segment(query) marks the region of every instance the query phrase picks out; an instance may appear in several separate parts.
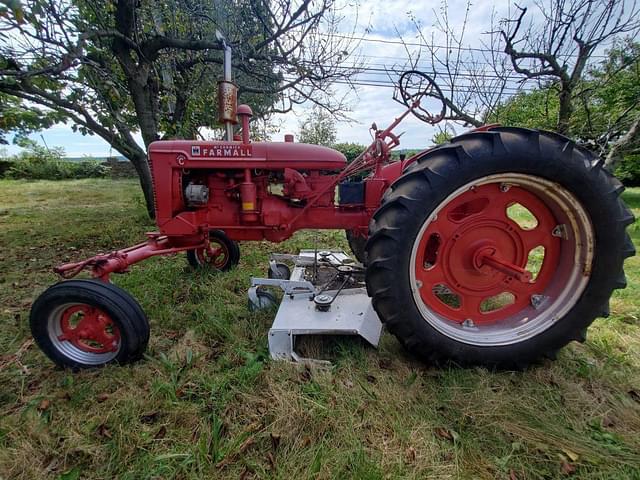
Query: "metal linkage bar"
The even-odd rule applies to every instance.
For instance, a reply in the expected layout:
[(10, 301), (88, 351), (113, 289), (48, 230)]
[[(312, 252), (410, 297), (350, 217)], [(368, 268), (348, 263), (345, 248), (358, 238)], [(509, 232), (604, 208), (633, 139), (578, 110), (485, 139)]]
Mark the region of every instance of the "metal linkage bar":
[(172, 243), (171, 238), (155, 233), (148, 233), (149, 239), (145, 242), (106, 254), (99, 254), (83, 261), (64, 264), (54, 267), (54, 272), (66, 279), (73, 278), (85, 269), (90, 271), (91, 276), (107, 281), (111, 273), (125, 273), (130, 266), (153, 256), (172, 254), (193, 249), (206, 248), (207, 240), (191, 243), (186, 242), (178, 246)]

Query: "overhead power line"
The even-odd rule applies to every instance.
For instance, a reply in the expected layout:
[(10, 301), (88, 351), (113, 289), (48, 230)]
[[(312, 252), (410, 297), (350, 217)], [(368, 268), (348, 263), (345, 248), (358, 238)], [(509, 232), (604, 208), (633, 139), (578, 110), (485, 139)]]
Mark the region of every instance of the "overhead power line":
[[(351, 36), (338, 34), (334, 34), (335, 37), (355, 42), (363, 41), (364, 42), (388, 44), (406, 46), (426, 48), (433, 48), (466, 51), (487, 52), (486, 48), (467, 47), (451, 45), (441, 45), (435, 44), (431, 45), (419, 42), (407, 42), (400, 40), (393, 40), (374, 38), (364, 36), (360, 37)], [(591, 55), (592, 58), (607, 58), (607, 55)], [(566, 54), (565, 57), (578, 57), (574, 54)], [(504, 53), (500, 51), (494, 51), (497, 53)]]
[[(353, 86), (377, 87), (384, 88), (396, 88), (397, 84), (391, 81), (373, 80), (351, 80), (337, 79), (330, 83), (335, 84)], [(503, 89), (496, 88), (495, 90), (491, 90), (488, 88), (479, 88), (469, 85), (462, 85), (460, 86), (456, 86), (454, 91), (463, 91), (466, 89), (473, 89), (475, 93), (488, 94), (499, 94), (500, 92), (508, 94), (526, 93), (535, 90), (535, 88), (523, 88), (517, 89), (507, 87)], [(442, 86), (441, 90), (446, 93), (452, 93), (454, 90), (446, 86)], [(284, 77), (286, 81), (295, 81), (294, 77), (288, 78)]]

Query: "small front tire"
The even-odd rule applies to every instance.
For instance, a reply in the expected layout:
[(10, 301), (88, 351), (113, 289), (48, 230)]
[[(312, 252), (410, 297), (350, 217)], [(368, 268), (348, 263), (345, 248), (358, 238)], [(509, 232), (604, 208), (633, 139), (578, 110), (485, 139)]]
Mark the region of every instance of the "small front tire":
[(253, 312), (269, 310), (275, 310), (278, 305), (278, 299), (273, 293), (258, 287), (254, 287), (248, 291), (248, 305), (249, 311)]
[(193, 269), (211, 268), (217, 271), (227, 271), (233, 268), (239, 263), (240, 255), (240, 251), (237, 242), (233, 241), (222, 230), (213, 230), (209, 232), (209, 247), (191, 250), (187, 250), (187, 258), (188, 262)]
[(122, 364), (134, 362), (140, 358), (146, 349), (149, 337), (149, 324), (141, 307), (126, 291), (112, 284), (95, 280), (70, 280), (53, 285), (40, 295), (33, 304), (30, 315), (30, 325), (32, 334), (40, 349), (58, 366), (75, 370), (99, 367), (112, 363)]

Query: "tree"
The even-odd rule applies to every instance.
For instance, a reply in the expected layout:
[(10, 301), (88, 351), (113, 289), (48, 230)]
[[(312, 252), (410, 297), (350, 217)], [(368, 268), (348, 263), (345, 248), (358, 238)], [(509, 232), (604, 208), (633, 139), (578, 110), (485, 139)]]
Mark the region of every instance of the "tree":
[(570, 127), (570, 121), (574, 108), (575, 94), (588, 69), (590, 59), (598, 47), (621, 35), (635, 36), (640, 30), (640, 10), (635, 1), (613, 0), (550, 0), (546, 2), (540, 0), (535, 5), (534, 19), (524, 26), (528, 9), (515, 6), (519, 12), (516, 18), (502, 20), (503, 27), (499, 33), (504, 42), (504, 51), (508, 56), (516, 73), (528, 80), (552, 81), (558, 97), (558, 113), (556, 129), (560, 134), (568, 134)]
[(339, 143), (331, 145), (332, 148), (340, 152), (345, 155), (348, 164), (350, 163), (358, 157), (368, 147), (365, 145), (349, 142), (346, 143)]
[(491, 111), (500, 102), (507, 91), (507, 85), (511, 71), (507, 60), (499, 51), (494, 37), (490, 37), (489, 44), (483, 44), (481, 49), (465, 46), (468, 24), (473, 5), (470, 0), (466, 2), (465, 13), (461, 25), (451, 26), (447, 0), (442, 0), (439, 11), (433, 10), (434, 25), (430, 34), (414, 15), (409, 12), (409, 17), (416, 29), (419, 42), (417, 49), (411, 50), (408, 43), (404, 42), (409, 62), (398, 70), (416, 69), (421, 70), (419, 63), (425, 56), (431, 69), (428, 73), (442, 90), (446, 107), (444, 120), (457, 122), (478, 127), (483, 124), (483, 118), (487, 111)]
[[(581, 81), (576, 87), (576, 104), (572, 110), (568, 125), (568, 134), (577, 139), (584, 145), (605, 157), (607, 166), (613, 171), (621, 161), (619, 172), (626, 181), (640, 181), (640, 164), (637, 164), (640, 152), (640, 134), (638, 126), (640, 119), (640, 43), (627, 39), (616, 44), (608, 51), (605, 59), (589, 68)], [(531, 91), (519, 93), (502, 102), (488, 118), (488, 122), (497, 122), (509, 125), (535, 128), (554, 129), (560, 111), (560, 102), (553, 83), (549, 83)]]
[[(17, 0), (0, 12), (0, 93), (24, 101), (29, 108), (43, 108), (67, 120), (82, 133), (99, 135), (133, 163), (139, 175), (149, 211), (153, 215), (153, 189), (145, 151), (151, 142), (164, 138), (195, 138), (201, 126), (214, 126), (216, 114), (214, 86), (222, 65), (222, 45), (215, 40), (216, 30), (223, 31), (234, 50), (234, 65), (241, 101), (252, 102), (258, 116), (277, 111), (284, 112), (311, 97), (316, 104), (334, 112), (342, 108), (341, 102), (328, 93), (332, 81), (348, 79), (357, 69), (342, 67), (342, 62), (352, 54), (357, 45), (335, 35), (340, 19), (332, 0), (271, 0), (253, 0), (198, 2), (187, 0), (72, 0), (65, 2), (30, 0), (21, 5)], [(134, 131), (140, 131), (145, 148), (138, 145), (133, 136)]]
[(441, 130), (435, 134), (432, 138), (432, 143), (435, 145), (440, 145), (449, 142), (454, 136), (452, 133), (446, 130)]
[(335, 124), (335, 119), (332, 114), (316, 106), (310, 112), (300, 123), (298, 138), (301, 143), (307, 143), (328, 146), (332, 146), (336, 141), (337, 130)]
[(405, 42), (410, 67), (419, 68), (418, 62), (426, 56), (428, 73), (434, 77), (444, 93), (447, 112), (445, 119), (479, 127), (494, 115), (497, 108), (504, 108), (504, 98), (534, 89), (543, 90), (550, 96), (548, 104), (556, 102), (558, 106), (553, 123), (547, 122), (548, 128), (567, 135), (570, 130), (570, 120), (583, 94), (581, 87), (594, 62), (594, 54), (599, 55), (603, 48), (626, 36), (633, 39), (640, 31), (640, 8), (635, 0), (536, 0), (527, 8), (515, 7), (514, 14), (500, 19), (493, 13), (490, 31), (480, 39), (480, 44), (467, 44), (467, 28), (469, 16), (473, 14), (471, 2), (467, 2), (466, 12), (460, 25), (451, 25), (447, 1), (443, 0), (439, 11), (434, 11), (435, 22), (433, 28), (425, 28), (410, 15), (418, 31), (419, 48), (410, 50), (411, 43)]
[(500, 123), (505, 125), (529, 128), (539, 128), (547, 130), (554, 130), (557, 124), (558, 104), (558, 98), (551, 86), (544, 86), (527, 91), (518, 92), (497, 105), (491, 113), (486, 117), (487, 123)]
[(640, 153), (640, 42), (627, 39), (617, 43), (608, 52), (606, 59), (590, 69), (577, 94), (578, 101), (571, 123), (572, 132), (587, 143), (597, 147), (602, 155), (606, 156), (606, 165), (613, 170), (617, 163), (626, 156)]

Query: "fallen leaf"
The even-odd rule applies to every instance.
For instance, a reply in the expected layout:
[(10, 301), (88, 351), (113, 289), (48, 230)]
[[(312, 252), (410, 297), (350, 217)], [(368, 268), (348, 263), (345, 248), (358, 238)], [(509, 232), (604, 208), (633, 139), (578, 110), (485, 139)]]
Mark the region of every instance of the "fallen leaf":
[(518, 478), (514, 470), (512, 469), (510, 469), (509, 474), (509, 480), (518, 480)]
[(628, 391), (629, 396), (635, 401), (640, 403), (640, 393), (637, 391), (633, 389)]
[(141, 423), (148, 424), (155, 422), (159, 415), (159, 412), (155, 411), (157, 412), (153, 412), (142, 414), (139, 418)]
[(561, 465), (561, 472), (565, 475), (571, 475), (575, 473), (576, 469), (575, 465), (565, 461), (563, 461)]
[(42, 399), (37, 408), (40, 412), (47, 410), (50, 406), (51, 403), (50, 400), (46, 399)]
[(306, 364), (304, 370), (299, 374), (300, 378), (303, 382), (307, 382), (311, 380), (312, 378), (312, 373), (310, 369)]
[(246, 439), (240, 447), (239, 449), (239, 453), (243, 453), (255, 442), (254, 437), (250, 437)]
[(389, 358), (383, 357), (378, 360), (379, 368), (386, 370), (391, 369), (392, 365), (392, 360)]
[(154, 437), (154, 439), (158, 440), (162, 439), (166, 436), (166, 432), (167, 432), (166, 426), (162, 425)]
[(416, 459), (416, 452), (415, 448), (411, 447), (408, 447), (406, 451), (406, 455), (407, 459), (410, 463), (414, 463)]
[(251, 472), (246, 466), (243, 471), (242, 471), (240, 475), (239, 480), (244, 480), (248, 479)]
[(579, 458), (579, 455), (572, 451), (565, 448), (562, 448), (563, 451), (572, 462), (576, 462)]
[(96, 396), (96, 399), (98, 403), (102, 403), (108, 399), (109, 398), (109, 394), (107, 393), (101, 393)]
[(455, 431), (447, 429), (443, 427), (437, 427), (435, 430), (436, 435), (440, 437), (441, 438), (451, 441), (455, 441), (458, 437), (458, 435)]
[(377, 381), (376, 377), (370, 374), (366, 375), (366, 380), (370, 383), (375, 384)]
[(614, 418), (607, 415), (605, 415), (602, 420), (602, 425), (605, 427), (609, 428), (615, 426), (615, 422)]
[(272, 433), (270, 434), (271, 442), (273, 450), (277, 450), (279, 446), (281, 440), (281, 436), (277, 434)]
[(112, 434), (110, 432), (108, 428), (105, 424), (101, 424), (97, 427), (96, 432), (99, 436), (110, 439), (112, 438)]
[(273, 454), (270, 451), (267, 455), (267, 459), (269, 463), (271, 471), (275, 471), (276, 468), (275, 461)]

